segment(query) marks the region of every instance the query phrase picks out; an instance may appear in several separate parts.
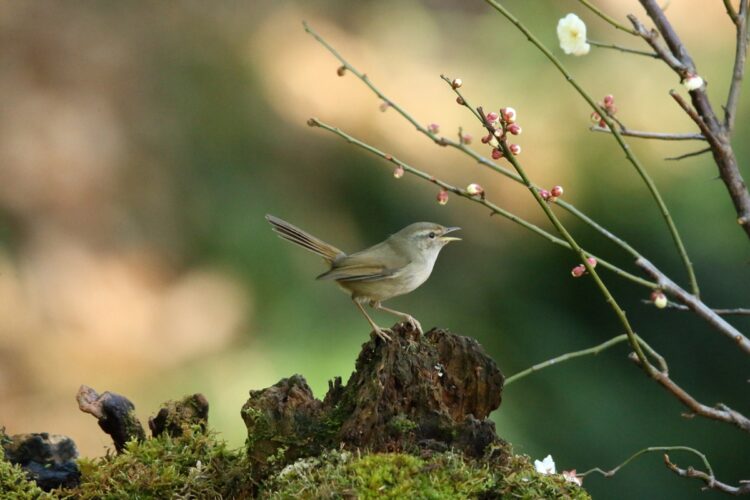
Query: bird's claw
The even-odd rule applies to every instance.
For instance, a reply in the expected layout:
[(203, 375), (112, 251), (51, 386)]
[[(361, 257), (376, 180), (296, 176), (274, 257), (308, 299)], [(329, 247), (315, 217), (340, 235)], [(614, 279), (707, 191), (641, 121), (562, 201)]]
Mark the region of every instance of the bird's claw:
[(412, 316), (408, 316), (405, 318), (406, 322), (410, 325), (413, 330), (417, 331), (420, 335), (423, 334), (423, 330), (421, 325), (420, 322), (413, 317)]
[(386, 333), (386, 329), (377, 328), (373, 330), (376, 335), (384, 341), (387, 342), (392, 340), (392, 338)]

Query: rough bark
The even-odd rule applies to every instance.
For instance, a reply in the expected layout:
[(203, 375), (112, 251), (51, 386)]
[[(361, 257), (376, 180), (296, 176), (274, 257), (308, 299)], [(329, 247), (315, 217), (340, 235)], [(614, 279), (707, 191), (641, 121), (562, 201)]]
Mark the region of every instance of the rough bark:
[(283, 380), (270, 388), (252, 392), (241, 413), (248, 429), (248, 453), (251, 460), (263, 468), (272, 456), (287, 463), (304, 456), (314, 456), (324, 449), (344, 447), (378, 452), (457, 449), (472, 457), (482, 456), (491, 444), (503, 444), (495, 432), (494, 423), (486, 418), (500, 405), (504, 378), (494, 362), (474, 339), (435, 329), (422, 336), (403, 323), (394, 327), (391, 343), (374, 338), (365, 344), (356, 362), (356, 369), (344, 387), (338, 378), (329, 384), (329, 390), (323, 402), (315, 399), (303, 376), (297, 375)]

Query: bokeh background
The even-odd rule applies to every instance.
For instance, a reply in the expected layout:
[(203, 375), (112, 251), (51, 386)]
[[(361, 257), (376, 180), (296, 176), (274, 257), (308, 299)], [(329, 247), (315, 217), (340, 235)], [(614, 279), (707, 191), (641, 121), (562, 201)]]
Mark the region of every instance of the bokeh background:
[[(110, 444), (91, 417), (78, 412), (74, 397), (80, 383), (128, 395), (144, 422), (164, 400), (202, 391), (211, 402), (211, 422), (233, 445), (241, 445), (245, 432), (238, 412), (248, 392), (301, 372), (320, 398), (333, 376), (348, 377), (369, 328), (337, 287), (312, 279), (325, 269), (319, 259), (275, 238), (263, 218), (267, 212), (285, 218), (346, 250), (358, 250), (419, 219), (463, 226), (464, 241), (444, 251), (428, 284), (390, 306), (412, 312), (426, 328), (436, 325), (479, 339), (507, 375), (566, 351), (584, 348), (621, 333), (619, 324), (588, 279), (570, 279), (573, 255), (461, 198), (438, 206), (434, 187), (408, 176), (395, 181), (389, 165), (304, 122), (314, 115), (458, 185), (480, 182), (495, 203), (548, 228), (526, 190), (423, 138), (392, 111), (380, 112), (377, 98), (352, 76), (337, 77), (337, 62), (300, 27), (305, 18), (387, 93), (423, 123), (437, 122), (448, 137), (461, 125), (477, 139), (482, 132), (438, 75), (461, 76), (467, 97), (491, 110), (510, 104), (518, 110), (525, 167), (538, 184), (563, 185), (570, 200), (629, 241), (681, 283), (686, 279), (664, 224), (645, 188), (610, 136), (588, 132), (589, 110), (553, 68), (509, 24), (479, 1), (331, 2), (4, 2), (0, 14), (0, 423), (11, 433), (43, 431), (72, 435), (85, 456), (102, 455)], [(681, 417), (682, 407), (626, 360), (626, 346), (548, 370), (509, 386), (495, 418), (499, 434), (536, 459), (552, 453), (560, 469), (611, 467), (636, 450), (649, 445), (691, 445), (707, 453), (722, 481), (750, 479), (749, 436), (723, 423)], [(701, 144), (633, 141), (629, 141), (662, 189), (696, 267), (706, 301), (717, 306), (750, 306), (750, 249), (709, 156), (668, 163), (662, 158), (701, 148)], [(634, 129), (693, 132), (694, 127), (666, 94), (680, 83), (662, 63), (598, 48), (583, 58), (563, 57), (555, 38), (556, 19), (575, 11), (588, 23), (590, 39), (644, 47), (583, 10), (576, 1), (507, 0), (507, 4), (561, 57), (584, 86), (598, 97), (614, 93), (621, 120)], [(641, 303), (648, 291), (603, 274), (640, 334), (669, 359), (674, 379), (707, 404), (722, 401), (750, 413), (748, 359), (708, 326), (685, 313), (656, 310)], [(672, 1), (667, 11), (696, 60), (717, 109), (724, 99), (733, 56), (734, 31), (719, 2)], [(597, 498), (707, 498), (697, 483), (674, 477), (655, 454), (636, 462), (611, 479), (590, 476), (584, 483)], [(634, 270), (625, 254), (563, 213), (565, 223), (588, 248)], [(741, 165), (747, 165), (750, 99), (745, 89), (734, 141)], [(635, 2), (597, 1), (620, 20), (630, 11), (645, 17)], [(697, 463), (690, 457), (672, 455), (682, 465)], [(748, 318), (733, 321), (748, 330)]]

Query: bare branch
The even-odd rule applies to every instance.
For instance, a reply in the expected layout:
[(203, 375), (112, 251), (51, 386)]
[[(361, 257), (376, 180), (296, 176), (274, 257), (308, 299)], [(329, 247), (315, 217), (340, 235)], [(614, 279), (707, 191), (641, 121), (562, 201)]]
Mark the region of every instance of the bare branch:
[(644, 258), (641, 258), (636, 261), (636, 265), (657, 281), (662, 289), (677, 299), (705, 320), (716, 330), (726, 336), (737, 344), (743, 352), (750, 354), (750, 340), (710, 308), (694, 296), (685, 291), (660, 271), (650, 262)]
[(608, 23), (617, 29), (628, 33), (637, 36), (638, 34), (632, 30), (621, 24), (589, 2), (588, 0), (578, 0), (580, 3), (590, 10), (595, 14)]
[(699, 457), (710, 474), (713, 475), (713, 470), (708, 460), (704, 454), (693, 448), (685, 446), (655, 446), (642, 449), (634, 453), (620, 464), (609, 470), (605, 470), (597, 467), (577, 475), (583, 477), (593, 473), (598, 473), (607, 478), (614, 476), (621, 469), (637, 458), (647, 453), (669, 451), (683, 451), (691, 453)]
[[(735, 15), (734, 21), (736, 26), (736, 44), (735, 57), (731, 82), (725, 107), (725, 126), (727, 133), (731, 135), (734, 125), (736, 114), (744, 72), (749, 39), (748, 28), (748, 0), (740, 0), (739, 11), (739, 15)], [(728, 5), (728, 10), (731, 6), (732, 5)]]
[(712, 151), (710, 147), (691, 152), (676, 156), (670, 157), (666, 157), (665, 160), (670, 161), (677, 161), (692, 157), (701, 155)]
[[(666, 133), (632, 130), (625, 128), (621, 128), (619, 131), (622, 135), (639, 138), (671, 141), (704, 140), (707, 140), (702, 134), (690, 133)], [(597, 126), (592, 126), (589, 130), (596, 132), (611, 133), (611, 129)]]
[(669, 52), (668, 48), (662, 45), (659, 41), (659, 33), (655, 30), (648, 30), (634, 15), (630, 14), (627, 16), (633, 25), (636, 31), (654, 50), (663, 61), (675, 71), (683, 77), (688, 73), (688, 70), (682, 62)]
[(664, 460), (667, 467), (681, 477), (692, 478), (696, 478), (701, 480), (706, 484), (706, 488), (728, 493), (736, 496), (750, 494), (750, 481), (740, 481), (739, 486), (732, 486), (717, 480), (712, 472), (708, 473), (690, 467), (683, 469), (671, 462), (669, 457), (665, 452)]
[(735, 25), (738, 23), (738, 17), (737, 13), (731, 3), (731, 0), (723, 0), (727, 13), (730, 18)]
[[(713, 308), (712, 311), (719, 315), (736, 315), (741, 316), (750, 315), (750, 308)], [(666, 308), (669, 309), (683, 311), (690, 311), (690, 308), (684, 305), (672, 302), (668, 302)], [(646, 304), (652, 304), (653, 306), (653, 301), (649, 300), (643, 300), (642, 302)]]
[(660, 57), (658, 53), (644, 51), (621, 46), (616, 44), (612, 43), (599, 42), (591, 40), (586, 40), (589, 44), (596, 47), (609, 49), (616, 50), (621, 52), (649, 57), (659, 59)]
[[(505, 379), (505, 385), (506, 387), (512, 383), (531, 374), (546, 368), (557, 365), (563, 362), (585, 356), (596, 355), (603, 351), (628, 340), (627, 334), (622, 334), (606, 341), (596, 346), (581, 350), (567, 353), (534, 365)], [(668, 367), (664, 358), (655, 351), (638, 336), (636, 336), (638, 341), (647, 353), (657, 361), (661, 371), (668, 372)]]

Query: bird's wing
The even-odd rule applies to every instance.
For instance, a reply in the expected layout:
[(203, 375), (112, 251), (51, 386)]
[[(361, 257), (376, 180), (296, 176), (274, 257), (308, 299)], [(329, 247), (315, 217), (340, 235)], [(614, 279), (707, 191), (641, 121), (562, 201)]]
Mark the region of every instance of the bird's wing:
[(393, 276), (398, 270), (390, 270), (382, 266), (352, 265), (334, 268), (318, 276), (317, 279), (325, 280), (348, 281), (372, 281), (382, 279)]
[[(407, 258), (397, 256), (389, 252), (381, 250), (386, 246), (382, 243), (367, 250), (346, 256), (335, 262), (332, 269), (320, 275), (316, 279), (344, 281), (374, 281), (395, 276), (410, 262)], [(373, 253), (377, 254), (383, 263), (373, 263)]]

